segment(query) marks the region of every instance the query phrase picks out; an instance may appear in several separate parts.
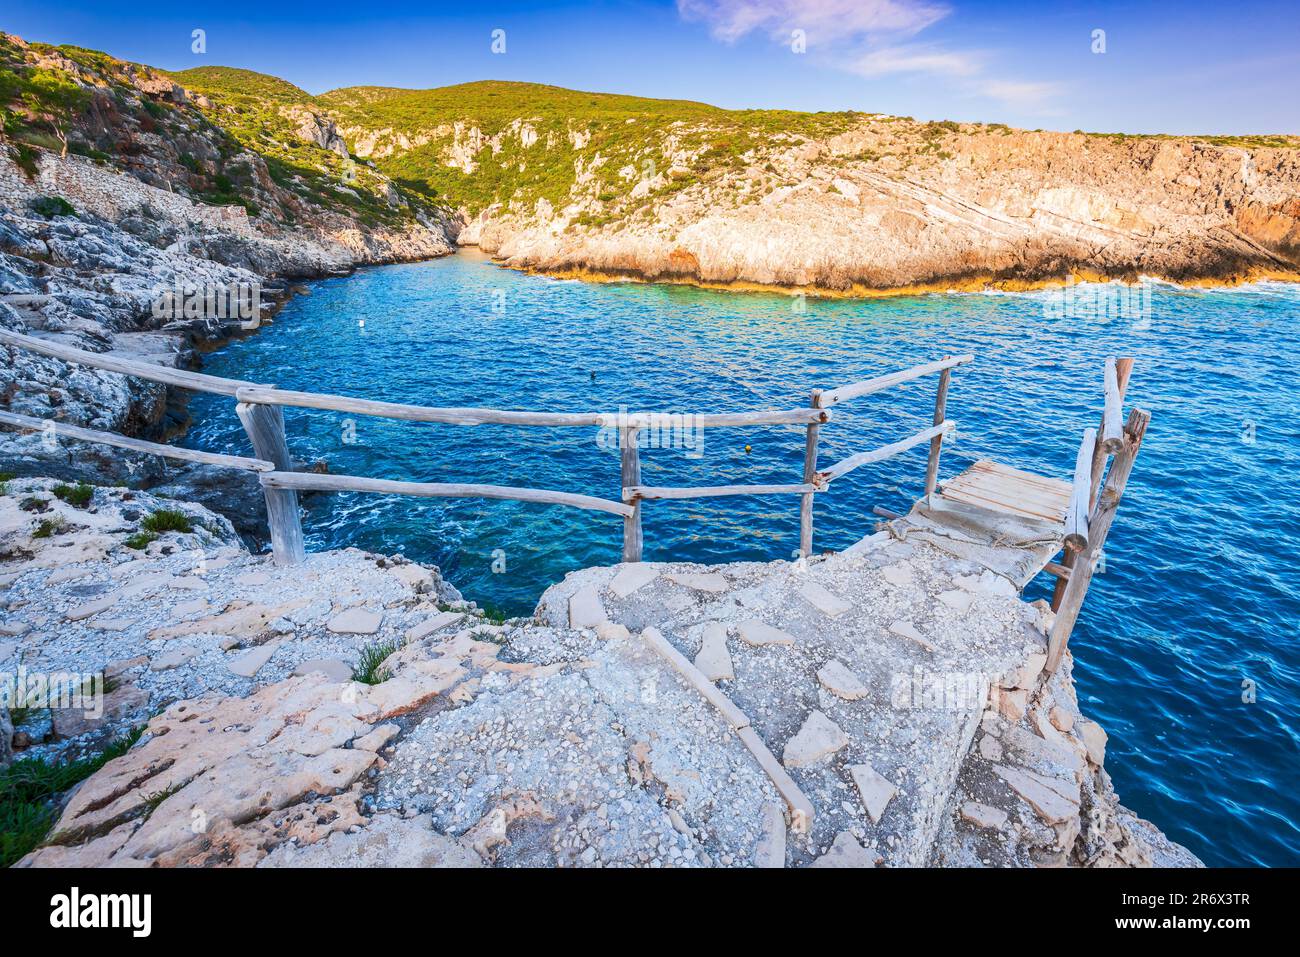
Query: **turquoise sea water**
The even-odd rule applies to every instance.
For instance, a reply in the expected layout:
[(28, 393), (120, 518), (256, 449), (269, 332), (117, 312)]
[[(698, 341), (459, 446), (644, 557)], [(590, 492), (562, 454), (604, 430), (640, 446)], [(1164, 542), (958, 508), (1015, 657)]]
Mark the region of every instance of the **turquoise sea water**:
[[(790, 297), (632, 284), (580, 284), (518, 274), (465, 253), (435, 262), (380, 268), (317, 283), (287, 306), (272, 326), (207, 358), (205, 371), (301, 389), (431, 405), (547, 410), (737, 411), (804, 406), (813, 387), (829, 388), (950, 354), (973, 352), (977, 361), (955, 373), (947, 407), (960, 435), (944, 447), (943, 477), (984, 456), (1049, 475), (1069, 476), (1082, 430), (1099, 420), (1104, 356), (1136, 357), (1129, 401), (1152, 411), (1151, 427), (1072, 644), (1081, 705), (1110, 732), (1107, 767), (1125, 803), (1212, 864), (1300, 864), (1300, 642), (1297, 621), (1300, 449), (1300, 289), (1279, 284), (1208, 293), (1157, 286), (1142, 316), (1057, 315), (1043, 295), (946, 295), (861, 301), (794, 301)], [(480, 500), (437, 500), (351, 495), (315, 496), (305, 519), (309, 549), (355, 546), (435, 563), (471, 599), (515, 613), (528, 613), (542, 590), (569, 570), (620, 560), (621, 518), (563, 507)], [(402, 479), (529, 486), (619, 497), (619, 458), (594, 429), (459, 428), (354, 417), (355, 436), (342, 415), (286, 409), (290, 446), (300, 459), (327, 458), (332, 472)], [(798, 500), (787, 496), (646, 503), (646, 560), (786, 559), (798, 545)], [(804, 435), (801, 427), (709, 430), (701, 448), (643, 449), (643, 481), (660, 486), (800, 482)], [(925, 447), (839, 480), (816, 503), (816, 550), (843, 548), (873, 530), (872, 505), (905, 511), (923, 489)], [(902, 438), (930, 425), (936, 377), (841, 406), (822, 432), (822, 464)], [(230, 400), (204, 396), (191, 405), (198, 424), (183, 441), (196, 448), (248, 452)], [(1028, 597), (1049, 593), (1041, 579)]]

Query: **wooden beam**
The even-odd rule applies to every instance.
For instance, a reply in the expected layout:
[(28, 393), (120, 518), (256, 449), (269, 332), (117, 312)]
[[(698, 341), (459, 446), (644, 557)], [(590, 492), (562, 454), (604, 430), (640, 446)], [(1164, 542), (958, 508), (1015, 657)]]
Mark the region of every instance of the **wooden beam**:
[(57, 437), (111, 446), (174, 459), (189, 461), (221, 467), (254, 471), (272, 471), (275, 467), (272, 462), (259, 459), (205, 452), (155, 443), (53, 421), (0, 411), (0, 425), (5, 425), (22, 431), (45, 432), (52, 426)]
[(276, 474), (288, 474), (292, 464), (287, 446), (282, 411), (276, 407), (239, 403), (236, 407), (237, 414), (258, 456), (274, 463), (278, 471), (261, 473), (274, 561), (276, 565), (285, 566), (304, 562), (306, 557), (297, 492), (289, 488), (271, 486), (265, 481), (268, 476)]
[[(813, 530), (813, 515), (814, 493), (810, 491), (803, 494), (800, 501), (800, 555), (805, 558), (810, 557), (812, 552)], [(817, 476), (817, 461), (820, 425), (816, 423), (810, 423), (807, 427), (806, 436), (803, 481), (805, 485), (815, 485)], [(822, 391), (814, 388), (810, 398), (810, 407), (814, 409), (820, 408)]]
[[(621, 456), (621, 482), (624, 489), (623, 496), (627, 499), (627, 489), (639, 485), (641, 478), (641, 467), (637, 441), (638, 429), (633, 427), (619, 429)], [(643, 552), (643, 537), (641, 507), (641, 496), (632, 496), (630, 500), (632, 512), (624, 518), (623, 562), (641, 562)]]
[(126, 359), (106, 354), (90, 352), (44, 339), (0, 329), (0, 343), (84, 366), (127, 375), (190, 390), (235, 397), (240, 388), (253, 387), (255, 383), (227, 379), (186, 370), (177, 369), (139, 360)]
[(341, 492), (360, 492), (428, 497), (472, 497), (564, 505), (591, 510), (601, 511), (626, 517), (635, 510), (629, 505), (596, 497), (555, 491), (477, 484), (424, 483), (311, 473), (277, 471), (261, 474), (263, 488)]
[[(644, 428), (655, 428), (658, 421), (684, 419), (685, 426), (706, 428), (719, 427), (744, 427), (774, 425), (796, 425), (821, 424), (831, 420), (831, 413), (823, 409), (793, 409), (735, 413), (633, 413), (619, 419), (623, 424)], [(616, 416), (607, 413), (606, 417), (612, 424)]]
[[(925, 493), (927, 502), (936, 489), (939, 463), (943, 437), (942, 431), (931, 440), (926, 476)], [(944, 423), (946, 414), (946, 402), (952, 369), (945, 369), (941, 372), (937, 391), (933, 424), (938, 427)]]
[[(1097, 494), (1100, 487), (1108, 454), (1107, 450), (1099, 444), (1093, 452), (1091, 489), (1089, 505), (1090, 511), (1095, 508)], [(1134, 361), (1130, 356), (1115, 360), (1115, 381), (1121, 412)], [(1106, 428), (1104, 415), (1101, 430)]]
[(1044, 570), (1054, 575), (1059, 579), (1068, 580), (1071, 574), (1071, 568), (1064, 564), (1050, 561), (1044, 566)]
[(1065, 518), (1065, 544), (1080, 549), (1085, 548), (1088, 542), (1089, 532), (1089, 499), (1091, 475), (1091, 459), (1097, 440), (1097, 429), (1089, 428), (1083, 432), (1083, 438), (1077, 453), (1072, 488), (1071, 500)]
[(945, 359), (867, 380), (854, 383), (821, 393), (821, 408), (829, 408), (841, 402), (871, 394), (923, 376), (953, 368), (973, 361), (973, 355), (964, 355)]
[(1105, 452), (1112, 454), (1119, 452), (1123, 447), (1122, 416), (1122, 397), (1118, 382), (1116, 358), (1108, 357), (1105, 362), (1104, 381), (1104, 407), (1100, 437), (1100, 442)]
[(818, 473), (818, 479), (821, 484), (825, 484), (861, 466), (883, 461), (955, 428), (955, 423), (946, 421), (908, 438), (877, 449), (853, 455)]
[(238, 390), (239, 401), (247, 403), (317, 409), (401, 420), (471, 426), (490, 424), (522, 426), (560, 427), (594, 426), (610, 428), (735, 427), (792, 424), (799, 425), (829, 420), (830, 412), (804, 409), (730, 413), (680, 413), (646, 412), (631, 413), (565, 412), (540, 412), (457, 407), (428, 407), (334, 395), (311, 393), (253, 386)]
[(683, 499), (751, 495), (786, 494), (811, 495), (819, 490), (818, 486), (811, 484), (793, 484), (789, 485), (740, 485), (705, 487), (677, 487), (631, 486), (623, 488), (624, 501), (666, 499)]
[(1125, 490), (1150, 421), (1150, 413), (1135, 408), (1130, 414), (1126, 427), (1125, 447), (1115, 458), (1106, 480), (1093, 521), (1088, 545), (1080, 554), (1071, 571), (1064, 598), (1057, 613), (1049, 639), (1047, 669), (1050, 674), (1058, 668), (1077, 620), (1099, 556), (1103, 548)]
[(602, 426), (605, 418), (599, 413), (554, 413), (468, 408), (427, 407), (333, 395), (254, 387), (239, 390), (238, 397), (241, 402), (270, 406), (288, 406), (332, 411), (410, 421), (441, 423), (467, 426), (489, 424), (565, 427), (570, 426)]

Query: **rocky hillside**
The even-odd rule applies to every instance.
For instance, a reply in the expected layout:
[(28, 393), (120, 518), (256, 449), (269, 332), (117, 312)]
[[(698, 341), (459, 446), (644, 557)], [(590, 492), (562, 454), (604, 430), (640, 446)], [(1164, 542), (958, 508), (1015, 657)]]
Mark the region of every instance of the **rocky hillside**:
[[(458, 223), (453, 214), (350, 156), (329, 117), (296, 104), (306, 94), (278, 81), (259, 87), (255, 98), (214, 101), (159, 71), (87, 50), (36, 44), (0, 33), (0, 328), (52, 338), (69, 346), (185, 367), (196, 363), (197, 353), (257, 326), (289, 295), (291, 278), (341, 274), (359, 264), (424, 259), (452, 252)], [(155, 385), (0, 346), (0, 408), (37, 418), (152, 438), (165, 438), (187, 425), (183, 394)], [(0, 433), (0, 473), (50, 474), (64, 479), (155, 486), (193, 498), (256, 505), (257, 493), (230, 495), (230, 476), (202, 468), (178, 471), (153, 458), (56, 443), (6, 430)], [(157, 310), (161, 297), (179, 288), (210, 294), (228, 288), (259, 289), (262, 309), (256, 317)], [(251, 533), (260, 525), (255, 514), (240, 528)]]
[(277, 78), (232, 68), (206, 67), (168, 74), (77, 48), (49, 47), (8, 38), (1, 46), (0, 97), (8, 102), (6, 129), (22, 162), (37, 148), (77, 152), (208, 203), (239, 204), (266, 230), (351, 221), (365, 234), (434, 219), (465, 243), (478, 243), (510, 265), (556, 272), (744, 285), (757, 284), (850, 294), (913, 287), (1035, 283), (1079, 275), (1131, 279), (1143, 273), (1184, 281), (1300, 276), (1300, 137), (1180, 137), (1022, 131), (995, 124), (932, 122), (866, 112), (729, 111), (701, 103), (581, 92), (525, 83), (487, 81), (431, 90), (355, 87), (315, 96)]
[(451, 217), (445, 210), (400, 187), (366, 163), (353, 160), (328, 118), (296, 104), (306, 94), (278, 81), (258, 87), (257, 96), (215, 104), (200, 92), (189, 90), (161, 71), (81, 48), (31, 43), (0, 33), (0, 115), (6, 152), (33, 182), (39, 178), (43, 159), (81, 157), (102, 169), (128, 174), (139, 182), (217, 209), (243, 211), (234, 219), (247, 220), (252, 236), (316, 244), (326, 252), (283, 260), (272, 256), (259, 272), (314, 274), (314, 259), (336, 259), (336, 269), (356, 263), (421, 258), (447, 251)]
[(308, 104), (329, 114), (353, 150), (407, 186), (459, 208), (471, 222), (459, 240), (478, 243), (511, 265), (552, 271), (731, 284), (763, 284), (851, 293), (903, 287), (1032, 283), (1077, 274), (1130, 279), (1145, 273), (1182, 281), (1300, 275), (1300, 137), (1179, 137), (1021, 131), (998, 125), (928, 122), (871, 113), (806, 114), (783, 111), (728, 111), (697, 103), (583, 93), (530, 84), (486, 82), (426, 91), (358, 88), (329, 92)]

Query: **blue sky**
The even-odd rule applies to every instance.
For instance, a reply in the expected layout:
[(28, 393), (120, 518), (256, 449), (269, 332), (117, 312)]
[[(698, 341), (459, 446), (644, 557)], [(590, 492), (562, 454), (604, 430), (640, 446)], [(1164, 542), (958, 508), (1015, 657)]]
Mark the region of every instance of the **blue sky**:
[[(358, 2), (113, 2), (4, 0), (0, 28), (31, 39), (78, 44), (169, 69), (209, 64), (238, 66), (278, 75), (314, 93), (354, 84), (429, 87), (487, 78), (535, 81), (581, 89), (694, 99), (729, 107), (779, 107), (810, 110), (855, 109), (937, 119), (980, 120), (1033, 128), (1100, 131), (1194, 133), (1300, 132), (1300, 4), (1295, 0), (1241, 0), (1228, 4), (1190, 0), (1144, 3), (993, 0), (574, 0), (458, 3)], [(198, 56), (190, 51), (192, 30), (206, 30), (207, 52)], [(492, 30), (505, 30), (505, 53), (492, 53)], [(1104, 52), (1094, 52), (1097, 30), (1104, 31)], [(800, 30), (807, 49), (793, 51)]]

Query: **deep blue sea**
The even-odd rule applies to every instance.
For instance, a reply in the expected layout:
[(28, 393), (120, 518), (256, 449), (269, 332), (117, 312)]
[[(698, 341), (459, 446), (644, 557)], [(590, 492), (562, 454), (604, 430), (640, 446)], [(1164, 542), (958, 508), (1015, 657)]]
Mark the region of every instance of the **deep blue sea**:
[[(1300, 287), (1269, 283), (1230, 291), (1192, 291), (1159, 284), (1137, 317), (1077, 304), (1061, 316), (1045, 294), (957, 294), (871, 300), (821, 300), (638, 284), (587, 284), (519, 274), (466, 253), (434, 262), (378, 268), (313, 284), (260, 333), (206, 358), (205, 371), (299, 389), (430, 405), (578, 411), (741, 411), (805, 406), (813, 387), (829, 388), (951, 354), (973, 352), (977, 361), (955, 372), (947, 405), (959, 436), (945, 445), (941, 476), (951, 476), (979, 457), (1068, 478), (1082, 431), (1101, 415), (1103, 359), (1110, 354), (1136, 357), (1128, 401), (1152, 412), (1150, 430), (1071, 645), (1082, 708), (1110, 732), (1107, 767), (1124, 802), (1213, 865), (1300, 865), (1300, 557)], [(312, 498), (306, 520), (309, 549), (355, 546), (435, 563), (468, 598), (513, 613), (529, 613), (542, 590), (572, 569), (619, 561), (622, 519), (602, 513), (501, 501), (421, 499), (350, 494)], [(290, 447), (301, 460), (326, 459), (334, 473), (441, 482), (474, 482), (559, 489), (618, 498), (619, 459), (594, 428), (457, 427), (356, 418), (291, 409), (286, 411)], [(788, 558), (798, 544), (798, 500), (786, 496), (646, 503), (645, 559), (715, 561)], [(702, 449), (643, 449), (645, 484), (686, 485), (801, 482), (802, 427), (709, 430)], [(816, 499), (816, 550), (843, 548), (874, 529), (873, 505), (905, 511), (924, 488), (924, 446), (882, 465), (862, 468)], [(936, 377), (837, 407), (822, 435), (822, 464), (905, 437), (931, 424)], [(186, 445), (218, 451), (249, 451), (229, 399), (201, 395)], [(1028, 597), (1048, 594), (1044, 575)]]

